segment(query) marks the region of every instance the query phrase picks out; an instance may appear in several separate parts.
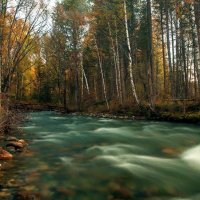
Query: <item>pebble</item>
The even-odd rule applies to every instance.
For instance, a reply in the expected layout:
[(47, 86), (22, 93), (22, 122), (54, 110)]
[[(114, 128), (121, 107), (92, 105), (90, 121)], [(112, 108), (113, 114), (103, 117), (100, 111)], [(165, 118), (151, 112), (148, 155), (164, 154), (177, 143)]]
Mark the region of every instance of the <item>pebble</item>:
[(13, 158), (13, 155), (9, 153), (9, 152), (5, 150), (1, 147), (0, 148), (0, 160), (8, 160)]

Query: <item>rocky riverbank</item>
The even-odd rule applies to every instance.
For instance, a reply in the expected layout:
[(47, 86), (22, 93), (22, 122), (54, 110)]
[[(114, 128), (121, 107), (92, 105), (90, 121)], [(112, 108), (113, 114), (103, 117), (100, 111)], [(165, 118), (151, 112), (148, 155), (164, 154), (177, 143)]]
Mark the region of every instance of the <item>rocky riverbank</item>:
[[(16, 194), (11, 194), (11, 193), (10, 189), (13, 188), (17, 189), (20, 185), (19, 180), (15, 180), (15, 176), (11, 174), (10, 175), (10, 170), (13, 171), (11, 170), (18, 167), (20, 167), (16, 165), (15, 160), (20, 159), (24, 159), (25, 155), (26, 157), (30, 151), (28, 148), (28, 144), (25, 140), (16, 138), (17, 137), (1, 135), (0, 140), (0, 199), (4, 200), (5, 199), (10, 199), (11, 196), (15, 196), (17, 197), (13, 199), (20, 199), (20, 198), (18, 198), (20, 193), (16, 192)], [(21, 199), (32, 199), (30, 198), (21, 198)]]
[(80, 112), (76, 112), (78, 111), (68, 109), (67, 111), (61, 106), (59, 106), (51, 104), (43, 104), (20, 102), (15, 102), (15, 104), (13, 104), (13, 108), (21, 110), (23, 112), (27, 112), (50, 111), (55, 111), (64, 114), (73, 114), (87, 116), (95, 117), (99, 117), (115, 119), (141, 120), (147, 120), (164, 121), (184, 123), (193, 123), (197, 124), (200, 123), (200, 114), (199, 110), (200, 108), (200, 104), (191, 105), (184, 109), (180, 106), (170, 105), (162, 105), (156, 106), (155, 112), (151, 111), (148, 106), (143, 106), (142, 108), (134, 107), (128, 107), (116, 109), (111, 109), (110, 111), (104, 110), (102, 111), (96, 108), (95, 108), (91, 110), (83, 110)]
[(71, 113), (74, 115), (87, 116), (91, 117), (104, 118), (114, 119), (127, 120), (137, 120), (162, 121), (182, 123), (187, 123), (200, 124), (200, 113), (185, 113), (187, 114), (179, 113), (162, 113), (158, 115), (152, 115), (154, 116), (149, 115), (145, 116), (146, 115), (138, 115), (134, 116), (134, 114), (128, 114), (130, 115), (122, 114), (102, 113), (91, 113), (81, 112), (77, 112), (75, 113)]
[(27, 146), (28, 145), (26, 141), (22, 139), (18, 139), (15, 137), (10, 136), (6, 137), (5, 136), (1, 136), (0, 141), (1, 146), (0, 147), (0, 165), (2, 161), (4, 162), (13, 158), (14, 154), (16, 154), (18, 152), (22, 152), (26, 150)]
[[(19, 157), (19, 154), (26, 154), (28, 145), (26, 141), (22, 139), (19, 139), (10, 135), (16, 135), (16, 132), (18, 132), (17, 126), (22, 122), (27, 119), (27, 117), (25, 113), (21, 112), (21, 110), (11, 109), (8, 107), (2, 107), (0, 111), (0, 199), (7, 199), (8, 196), (10, 196), (10, 192), (7, 191), (10, 186), (14, 184), (12, 175), (9, 174), (9, 169), (17, 167), (14, 163), (15, 157)], [(8, 180), (9, 181), (5, 182), (2, 180), (5, 180), (8, 179)], [(23, 159), (24, 155), (20, 157)], [(20, 133), (18, 136), (21, 137)]]

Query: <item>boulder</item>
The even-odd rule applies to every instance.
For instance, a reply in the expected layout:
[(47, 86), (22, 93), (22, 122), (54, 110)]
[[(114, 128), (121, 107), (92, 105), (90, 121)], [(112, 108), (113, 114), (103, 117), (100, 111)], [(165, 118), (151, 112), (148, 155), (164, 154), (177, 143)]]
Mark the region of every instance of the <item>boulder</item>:
[(1, 147), (0, 148), (0, 160), (8, 160), (13, 158), (13, 155), (8, 152)]
[(17, 142), (19, 140), (15, 137), (10, 136), (6, 138), (6, 141), (13, 142), (11, 141)]
[(9, 141), (6, 145), (6, 147), (12, 151), (14, 150), (17, 151), (22, 151), (27, 144), (25, 140), (21, 139), (20, 140), (14, 141)]
[(18, 141), (16, 141), (18, 142), (13, 141), (9, 142), (7, 145), (6, 143), (6, 147), (13, 147), (16, 149), (14, 150), (19, 150), (23, 149), (25, 145), (22, 143)]
[(24, 145), (27, 145), (27, 142), (25, 140), (21, 139), (19, 140), (18, 141), (18, 142)]

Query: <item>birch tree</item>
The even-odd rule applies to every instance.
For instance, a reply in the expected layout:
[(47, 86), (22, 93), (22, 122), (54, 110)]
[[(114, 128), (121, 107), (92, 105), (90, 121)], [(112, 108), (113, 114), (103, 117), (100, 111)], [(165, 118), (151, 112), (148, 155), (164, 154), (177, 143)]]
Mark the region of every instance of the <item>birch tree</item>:
[(130, 43), (130, 39), (128, 27), (128, 16), (127, 11), (126, 0), (124, 0), (124, 18), (125, 24), (126, 38), (127, 42), (128, 54), (128, 61), (129, 71), (130, 81), (131, 83), (132, 93), (135, 99), (137, 104), (140, 105), (140, 102), (136, 92), (136, 89), (133, 76), (133, 63), (134, 65), (132, 58), (131, 52), (132, 52)]

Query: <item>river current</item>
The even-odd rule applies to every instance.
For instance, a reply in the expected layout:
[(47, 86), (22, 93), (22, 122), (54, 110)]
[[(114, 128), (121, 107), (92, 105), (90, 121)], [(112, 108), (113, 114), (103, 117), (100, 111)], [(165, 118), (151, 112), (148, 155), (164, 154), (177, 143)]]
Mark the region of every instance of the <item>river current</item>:
[(25, 154), (17, 154), (12, 162), (14, 167), (10, 167), (6, 172), (7, 176), (0, 177), (6, 186), (3, 191), (7, 192), (8, 196), (1, 199), (13, 199), (16, 192), (23, 191), (39, 195), (41, 199), (56, 200), (121, 200), (150, 199), (154, 200), (167, 199), (177, 200), (182, 199), (200, 199), (200, 126), (196, 125), (181, 124), (161, 122), (120, 120), (71, 115), (63, 115), (53, 112), (30, 113), (30, 120), (21, 126), (22, 132), (22, 138), (25, 138), (29, 143), (29, 153)]

